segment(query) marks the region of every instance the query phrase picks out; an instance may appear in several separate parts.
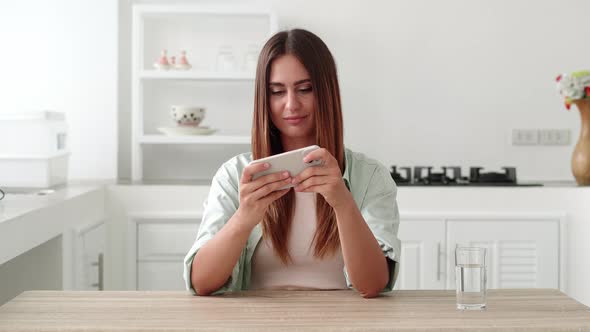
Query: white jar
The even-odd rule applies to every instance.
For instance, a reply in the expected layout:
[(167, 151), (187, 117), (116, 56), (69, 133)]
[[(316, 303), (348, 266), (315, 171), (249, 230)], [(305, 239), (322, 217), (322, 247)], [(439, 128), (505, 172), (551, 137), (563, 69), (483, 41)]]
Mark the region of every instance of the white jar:
[(223, 45), (219, 47), (217, 56), (216, 69), (221, 72), (231, 72), (236, 70), (236, 61), (232, 45)]
[(243, 70), (246, 72), (255, 72), (257, 65), (259, 54), (259, 45), (255, 44), (249, 44), (245, 53), (244, 56)]

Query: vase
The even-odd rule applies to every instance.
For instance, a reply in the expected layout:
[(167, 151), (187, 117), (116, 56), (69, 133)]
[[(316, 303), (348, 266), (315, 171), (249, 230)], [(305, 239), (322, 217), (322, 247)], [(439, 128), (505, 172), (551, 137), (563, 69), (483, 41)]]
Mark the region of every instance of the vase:
[(578, 185), (590, 185), (590, 99), (582, 99), (582, 100), (573, 101), (579, 110), (581, 117), (581, 124), (580, 135), (572, 156), (572, 172)]

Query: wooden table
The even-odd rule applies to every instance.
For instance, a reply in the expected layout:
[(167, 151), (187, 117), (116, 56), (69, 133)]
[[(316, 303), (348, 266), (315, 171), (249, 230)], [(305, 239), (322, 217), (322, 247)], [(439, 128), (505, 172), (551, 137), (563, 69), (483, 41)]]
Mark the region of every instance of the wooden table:
[(488, 294), (488, 309), (484, 311), (459, 311), (455, 309), (455, 296), (453, 291), (396, 291), (374, 299), (364, 299), (352, 291), (252, 291), (209, 297), (194, 297), (185, 292), (145, 292), (34, 291), (24, 292), (0, 308), (0, 331), (31, 331), (160, 330), (224, 330), (233, 329), (248, 330), (275, 329), (292, 330), (378, 330), (423, 331), (427, 330), (446, 331), (476, 330), (497, 331), (590, 331), (590, 309), (556, 290), (540, 289), (523, 289), (519, 290), (491, 290)]

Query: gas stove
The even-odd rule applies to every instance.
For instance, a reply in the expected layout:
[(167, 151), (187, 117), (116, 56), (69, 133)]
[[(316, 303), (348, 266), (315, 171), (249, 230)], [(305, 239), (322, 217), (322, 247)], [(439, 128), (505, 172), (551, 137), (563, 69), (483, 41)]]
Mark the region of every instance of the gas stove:
[(398, 186), (543, 186), (539, 183), (519, 183), (517, 180), (515, 167), (503, 167), (501, 172), (483, 172), (483, 167), (469, 167), (469, 176), (463, 176), (461, 167), (457, 166), (441, 166), (439, 171), (434, 170), (434, 167), (430, 166), (400, 167), (398, 172), (397, 166), (392, 166), (390, 172), (392, 177)]

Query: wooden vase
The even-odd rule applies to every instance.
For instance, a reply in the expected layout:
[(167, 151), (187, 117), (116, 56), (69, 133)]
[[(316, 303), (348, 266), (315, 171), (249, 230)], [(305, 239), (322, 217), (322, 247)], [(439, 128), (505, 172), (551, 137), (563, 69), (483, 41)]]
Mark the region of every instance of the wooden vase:
[(579, 110), (581, 117), (581, 126), (580, 135), (572, 156), (572, 172), (578, 185), (590, 185), (590, 99), (581, 99), (574, 102)]

